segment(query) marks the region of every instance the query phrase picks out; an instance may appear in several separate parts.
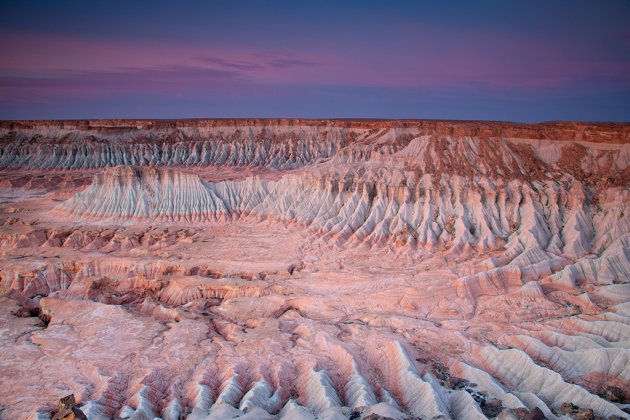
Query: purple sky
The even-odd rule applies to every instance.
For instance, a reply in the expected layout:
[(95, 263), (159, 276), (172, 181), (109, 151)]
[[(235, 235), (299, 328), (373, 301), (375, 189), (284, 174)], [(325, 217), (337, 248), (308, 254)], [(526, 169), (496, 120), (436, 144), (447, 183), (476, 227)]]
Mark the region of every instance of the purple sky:
[(525, 121), (574, 120), (630, 121), (630, 0), (578, 1), (393, 1), (188, 1), (184, 2), (138, 1), (0, 1), (0, 119), (35, 118), (330, 117), (477, 119)]

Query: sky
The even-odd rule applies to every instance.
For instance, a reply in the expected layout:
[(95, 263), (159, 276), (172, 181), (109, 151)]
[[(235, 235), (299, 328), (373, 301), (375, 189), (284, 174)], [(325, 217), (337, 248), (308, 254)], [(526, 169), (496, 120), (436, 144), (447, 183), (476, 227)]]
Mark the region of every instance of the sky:
[(404, 0), (222, 1), (170, 1), (0, 0), (0, 119), (171, 118), (278, 118), (400, 118), (486, 120), (533, 122), (556, 120), (630, 121), (630, 0), (484, 0), (472, 1)]

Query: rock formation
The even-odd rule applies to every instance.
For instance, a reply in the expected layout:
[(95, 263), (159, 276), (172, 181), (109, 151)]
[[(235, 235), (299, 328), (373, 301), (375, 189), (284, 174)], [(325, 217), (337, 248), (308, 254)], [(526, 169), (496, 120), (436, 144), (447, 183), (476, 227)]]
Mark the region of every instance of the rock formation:
[(77, 407), (90, 418), (176, 419), (237, 418), (442, 418), (447, 419), (600, 417), (630, 419), (630, 124), (549, 123), (528, 125), (488, 122), (345, 120), (213, 120), (145, 121), (108, 120), (0, 122), (0, 351), (0, 418), (45, 418), (60, 398), (74, 393)]

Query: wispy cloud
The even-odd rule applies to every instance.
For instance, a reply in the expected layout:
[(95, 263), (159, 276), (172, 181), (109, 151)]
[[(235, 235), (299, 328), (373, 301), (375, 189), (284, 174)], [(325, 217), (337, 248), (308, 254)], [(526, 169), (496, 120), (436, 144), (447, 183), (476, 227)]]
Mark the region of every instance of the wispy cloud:
[(320, 60), (308, 59), (294, 54), (274, 52), (262, 53), (241, 54), (239, 58), (228, 59), (223, 57), (215, 56), (208, 56), (199, 58), (202, 62), (211, 64), (223, 68), (237, 70), (246, 73), (277, 69), (289, 69), (304, 66), (321, 66), (326, 63)]
[(212, 64), (222, 68), (232, 69), (244, 72), (259, 71), (265, 68), (261, 63), (254, 62), (240, 61), (229, 60), (215, 56), (210, 56), (206, 57), (201, 57), (200, 61)]
[(296, 55), (278, 52), (272, 53), (254, 53), (253, 56), (258, 58), (264, 62), (268, 66), (274, 68), (282, 68), (280, 69), (303, 66), (320, 66), (326, 64), (326, 63), (322, 61), (310, 60)]
[(108, 96), (121, 92), (140, 92), (179, 93), (224, 91), (231, 89), (252, 89), (255, 83), (300, 83), (309, 77), (298, 72), (300, 67), (317, 65), (323, 61), (318, 58), (289, 53), (275, 52), (262, 53), (249, 51), (214, 49), (203, 46), (171, 45), (160, 45), (79, 39), (63, 37), (0, 37), (0, 54), (7, 59), (0, 61), (0, 100), (7, 102), (23, 101), (25, 97), (44, 98), (50, 95), (93, 96), (100, 94)]
[(95, 71), (91, 70), (75, 71), (51, 71), (40, 74), (20, 76), (0, 75), (0, 100), (7, 102), (23, 102), (24, 98), (39, 99), (57, 95), (66, 96), (73, 96), (96, 97), (100, 95), (110, 96), (122, 93), (129, 94), (140, 94), (154, 92), (162, 94), (185, 94), (193, 92), (199, 93), (204, 92), (209, 93), (240, 88), (249, 83), (240, 77), (238, 72), (227, 71), (182, 65), (178, 66), (155, 67), (149, 68), (125, 68), (109, 71)]
[(403, 43), (405, 48), (394, 49), (364, 44), (350, 48), (342, 43), (330, 47), (325, 54), (308, 51), (283, 51), (211, 46), (200, 44), (159, 44), (148, 42), (131, 42), (52, 36), (0, 36), (0, 100), (6, 104), (34, 100), (46, 100), (53, 97), (109, 97), (126, 93), (174, 95), (226, 93), (245, 96), (254, 89), (265, 89), (270, 86), (355, 87), (393, 89), (425, 89), (434, 91), (470, 93), (489, 92), (504, 95), (525, 95), (534, 91), (549, 92), (576, 89), (630, 89), (630, 59), (609, 58), (582, 47), (577, 49), (561, 40), (552, 40), (520, 35), (499, 36), (491, 31), (479, 31), (454, 43), (441, 28), (424, 27), (417, 33), (410, 32)]

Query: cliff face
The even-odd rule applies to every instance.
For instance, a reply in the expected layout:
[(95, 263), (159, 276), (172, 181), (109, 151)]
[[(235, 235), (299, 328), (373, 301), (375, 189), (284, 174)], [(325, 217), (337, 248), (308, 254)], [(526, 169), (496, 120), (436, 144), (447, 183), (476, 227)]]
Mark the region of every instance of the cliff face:
[(384, 177), (375, 172), (315, 173), (288, 175), (277, 181), (265, 181), (258, 178), (249, 178), (243, 181), (205, 182), (197, 176), (168, 169), (120, 167), (97, 174), (91, 185), (57, 207), (59, 216), (80, 220), (141, 221), (176, 221), (194, 223), (257, 217), (279, 219), (343, 243), (347, 241), (372, 245), (393, 243), (397, 246), (413, 249), (487, 252), (506, 247), (516, 254), (530, 248), (572, 258), (589, 254), (595, 249), (606, 249), (617, 236), (610, 237), (610, 223), (624, 230), (630, 220), (616, 208), (629, 200), (630, 192), (623, 189), (610, 189), (610, 195), (601, 197), (579, 182), (567, 176), (553, 183), (466, 177), (462, 176), (439, 177), (425, 175), (418, 179), (405, 178), (405, 172), (391, 173)]
[(506, 123), (417, 121), (219, 120), (180, 121), (3, 122), (0, 132), (0, 169), (82, 169), (126, 165), (156, 166), (163, 165), (205, 166), (212, 165), (245, 166), (263, 166), (276, 169), (296, 168), (328, 160), (344, 164), (374, 161), (384, 166), (401, 166), (420, 174), (464, 174), (477, 173), (482, 176), (517, 177), (530, 174), (539, 178), (548, 173), (566, 173), (581, 180), (592, 175), (598, 178), (612, 178), (606, 182), (619, 183), (628, 178), (630, 163), (630, 124), (587, 124), (551, 123), (535, 125), (519, 125)]
[(7, 131), (58, 130), (80, 131), (90, 134), (117, 134), (144, 130), (153, 131), (166, 131), (182, 129), (204, 130), (264, 128), (270, 129), (287, 128), (330, 128), (368, 130), (391, 129), (405, 129), (416, 130), (424, 134), (435, 134), (461, 136), (526, 138), (533, 139), (570, 140), (621, 143), (627, 142), (630, 135), (630, 124), (620, 123), (553, 122), (533, 124), (521, 124), (505, 122), (473, 121), (409, 120), (347, 119), (229, 119), (149, 120), (113, 120), (72, 120), (0, 121), (0, 128)]
[[(559, 418), (565, 414), (630, 417), (625, 410), (630, 394), (630, 124), (549, 123), (528, 125), (492, 122), (350, 120), (18, 121), (0, 122), (0, 297), (0, 313), (10, 339), (0, 341), (0, 390), (0, 402), (13, 417), (44, 412), (56, 393), (73, 389), (89, 416), (144, 418), (356, 418), (373, 414), (393, 418), (514, 418), (527, 415)], [(35, 326), (20, 317), (39, 313), (48, 324)], [(39, 393), (30, 392), (42, 380), (56, 385)], [(8, 397), (29, 395), (11, 406)]]
[(11, 131), (5, 134), (0, 150), (0, 168), (32, 168), (73, 169), (96, 168), (123, 165), (254, 165), (287, 168), (300, 166), (332, 155), (344, 144), (346, 132), (340, 131), (324, 132), (276, 131), (269, 129), (250, 129), (200, 130), (193, 128), (153, 131), (126, 129), (116, 133), (100, 134), (56, 128), (47, 128), (42, 130), (28, 131)]

